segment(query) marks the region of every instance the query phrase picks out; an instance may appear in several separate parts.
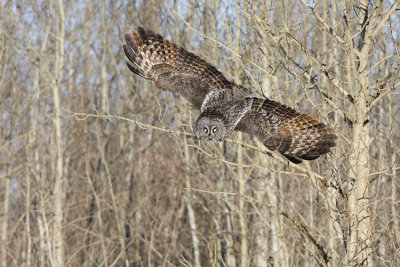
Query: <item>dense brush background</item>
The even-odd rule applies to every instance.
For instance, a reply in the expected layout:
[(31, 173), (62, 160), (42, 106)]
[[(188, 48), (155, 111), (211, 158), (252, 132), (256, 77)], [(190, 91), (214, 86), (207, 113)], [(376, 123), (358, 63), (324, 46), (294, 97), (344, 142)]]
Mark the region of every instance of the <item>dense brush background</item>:
[[(332, 266), (357, 265), (400, 266), (400, 187), (399, 182), (400, 110), (399, 81), (400, 1), (257, 1), (177, 0), (109, 1), (24, 1), (2, 0), (0, 6), (0, 265), (5, 266)], [(266, 154), (263, 146), (251, 136), (235, 133), (231, 138), (241, 143), (226, 142), (216, 145), (201, 144), (191, 136), (193, 122), (198, 114), (187, 101), (173, 94), (159, 91), (150, 83), (128, 71), (122, 48), (124, 34), (140, 25), (150, 28), (212, 63), (231, 80), (253, 89), (256, 94), (276, 100), (319, 119), (337, 132), (339, 139), (332, 153), (317, 160), (295, 166), (275, 154)]]

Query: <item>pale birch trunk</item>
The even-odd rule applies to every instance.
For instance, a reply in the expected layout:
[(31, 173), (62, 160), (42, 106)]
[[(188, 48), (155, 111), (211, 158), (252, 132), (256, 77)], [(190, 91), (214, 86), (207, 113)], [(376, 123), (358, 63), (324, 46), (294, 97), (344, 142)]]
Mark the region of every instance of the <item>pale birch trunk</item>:
[[(244, 196), (246, 194), (246, 190), (245, 190), (247, 178), (244, 174), (244, 171), (242, 166), (243, 162), (243, 149), (241, 146), (237, 146), (237, 161), (238, 165), (237, 170), (237, 175), (239, 191), (239, 214), (240, 236), (240, 266), (245, 267), (249, 265), (248, 252), (247, 220), (247, 213), (245, 205), (246, 202)], [(240, 55), (240, 35), (241, 37), (240, 26), (241, 26), (240, 19), (239, 2), (235, 1), (236, 22), (236, 26), (235, 47), (235, 52)], [(236, 58), (233, 72), (234, 80), (237, 84), (240, 84), (240, 59)], [(237, 133), (238, 141), (242, 141), (243, 140), (241, 131)]]
[[(243, 167), (239, 166), (243, 163), (243, 148), (240, 146), (238, 146), (237, 151), (237, 161), (238, 165), (237, 174), (239, 186), (239, 214), (240, 236), (240, 267), (246, 267), (249, 263), (248, 258), (247, 225), (247, 220), (245, 204), (246, 203), (245, 199), (246, 189), (245, 191), (246, 183), (247, 179), (243, 172)], [(238, 133), (238, 140), (242, 142), (242, 133)]]
[[(224, 205), (224, 215), (226, 222), (226, 232), (225, 239), (226, 245), (225, 249), (226, 259), (227, 266), (233, 267), (237, 266), (236, 260), (234, 252), (234, 247), (233, 226), (233, 222), (232, 209), (231, 209), (227, 194), (223, 194), (225, 204)], [(225, 187), (221, 187), (221, 191), (222, 191), (226, 189)]]
[[(268, 266), (268, 257), (272, 254), (274, 266), (280, 266), (276, 256), (278, 251), (279, 246), (277, 240), (278, 236), (276, 232), (277, 229), (271, 220), (270, 230), (271, 229), (270, 237), (268, 233), (267, 222), (269, 219), (273, 220), (274, 216), (276, 218), (275, 214), (268, 214), (268, 208), (264, 205), (260, 205), (258, 208), (259, 217), (258, 215), (256, 221), (254, 224), (254, 230), (255, 238), (254, 242), (255, 246), (254, 251), (254, 265), (259, 267)], [(265, 193), (269, 190), (267, 181), (273, 181), (269, 175), (264, 174), (257, 183), (258, 190), (255, 188), (255, 195), (257, 199), (260, 203), (264, 202), (267, 194)], [(269, 237), (271, 243), (271, 247), (269, 247)]]
[[(398, 193), (397, 195), (398, 187), (398, 172), (395, 163), (398, 156), (396, 153), (392, 153), (390, 158), (391, 162), (390, 161), (391, 167), (390, 165), (391, 171), (391, 200), (392, 202), (391, 209), (393, 221), (393, 225), (395, 240), (399, 245), (400, 241), (400, 231), (399, 214)], [(394, 150), (395, 145), (393, 142), (393, 138), (392, 126), (394, 122), (392, 107), (392, 99), (389, 94), (388, 99), (389, 126), (391, 126), (389, 135), (391, 138), (390, 143), (390, 147)]]
[[(131, 189), (132, 191), (131, 182), (131, 178), (133, 175), (133, 167), (131, 163), (127, 168), (123, 182), (123, 201), (125, 205), (121, 208), (120, 215), (120, 220), (124, 227), (124, 236), (121, 237), (127, 242), (131, 241), (126, 237), (127, 233), (126, 229), (127, 225), (127, 218), (126, 211), (132, 210), (131, 199), (132, 194)], [(128, 154), (127, 162), (133, 162), (134, 158), (134, 153), (136, 146), (135, 147), (134, 128), (135, 127), (133, 124), (129, 124), (127, 133), (128, 135), (128, 141), (125, 145), (130, 147)], [(130, 266), (128, 257), (129, 253), (128, 247), (125, 247), (125, 266)], [(134, 236), (132, 240), (136, 240), (136, 236)], [(139, 213), (139, 210), (135, 211)]]
[[(31, 210), (31, 175), (29, 174), (29, 170), (27, 170), (27, 173), (25, 177), (26, 189), (25, 214), (25, 228), (26, 250), (26, 261), (25, 259), (26, 266), (31, 266), (31, 245), (32, 241), (31, 234), (31, 218), (30, 214)], [(36, 137), (36, 135), (34, 130), (34, 136), (29, 138), (29, 143), (28, 147), (31, 148), (33, 147), (32, 143), (35, 142)], [(35, 114), (36, 109), (33, 107), (32, 113)], [(32, 121), (35, 121), (36, 121), (35, 116), (32, 116)], [(32, 125), (36, 124), (37, 123), (33, 122)], [(8, 187), (9, 185), (9, 180), (8, 182)]]
[(3, 186), (2, 185), (4, 191), (3, 200), (3, 206), (1, 226), (1, 266), (6, 267), (7, 265), (8, 237), (7, 232), (8, 234), (7, 228), (8, 230), (9, 208), (9, 201), (10, 193), (9, 195), (10, 187), (10, 178), (8, 174), (8, 172), (3, 180), (4, 181)]
[[(1, 254), (1, 266), (5, 267), (7, 266), (8, 236), (9, 207), (10, 199), (10, 176), (9, 171), (12, 167), (7, 164), (6, 172), (4, 169), (0, 173), (1, 176), (4, 176), (0, 179), (2, 180), (0, 188), (0, 192), (4, 192), (1, 197), (3, 201), (2, 206), (3, 210), (0, 212), (1, 218), (1, 242), (0, 246)], [(6, 61), (5, 57), (11, 50), (7, 44), (6, 40), (0, 37), (0, 43), (3, 47), (0, 51), (0, 61), (4, 62)], [(0, 91), (4, 90), (3, 86), (5, 83), (7, 67), (6, 65), (2, 65), (0, 75), (1, 79), (0, 84)], [(4, 8), (4, 2), (0, 7), (0, 13)], [(8, 130), (11, 132), (11, 129)]]
[[(234, 267), (237, 266), (234, 250), (233, 219), (232, 204), (227, 193), (223, 193), (221, 198), (220, 204), (223, 208), (223, 213), (222, 217), (224, 222), (225, 220), (226, 228), (224, 236), (225, 245), (224, 250), (225, 248), (224, 259), (221, 254), (221, 259), (223, 263), (222, 265), (226, 265), (230, 267)], [(218, 191), (223, 192), (231, 192), (233, 187), (229, 178), (228, 170), (227, 170), (225, 165), (221, 171), (221, 179), (218, 180), (217, 185)], [(219, 148), (224, 152), (224, 144), (220, 142)]]
[(189, 219), (189, 223), (191, 232), (193, 249), (194, 260), (194, 264), (193, 266), (197, 267), (201, 267), (200, 252), (200, 248), (199, 239), (197, 234), (197, 230), (195, 213), (192, 207), (192, 196), (190, 176), (190, 158), (187, 141), (186, 137), (184, 137), (184, 154), (186, 169), (185, 179), (186, 189), (184, 196), (185, 201)]
[(54, 208), (53, 239), (53, 246), (52, 246), (54, 258), (54, 266), (64, 266), (64, 251), (63, 228), (63, 209), (64, 205), (63, 172), (63, 139), (61, 130), (60, 107), (60, 98), (59, 93), (62, 81), (64, 65), (64, 52), (65, 30), (65, 24), (64, 5), (63, 1), (59, 0), (58, 2), (59, 8), (59, 15), (57, 39), (58, 39), (57, 46), (56, 59), (54, 78), (52, 87), (54, 111), (53, 121), (55, 129), (55, 137), (56, 145), (55, 143), (56, 157), (56, 171), (54, 187)]
[[(329, 236), (328, 246), (331, 258), (331, 263), (340, 262), (340, 257), (337, 252), (338, 242), (339, 239), (342, 245), (344, 242), (344, 237), (342, 232), (341, 225), (338, 223), (340, 214), (339, 214), (337, 209), (338, 203), (339, 193), (333, 187), (328, 187), (326, 195), (326, 204), (328, 208), (329, 212)], [(345, 78), (339, 65), (336, 59), (339, 59), (340, 57), (338, 46), (334, 45), (333, 48), (333, 53), (328, 54), (328, 62), (329, 66), (333, 67), (335, 74), (339, 77), (345, 80)], [(337, 5), (332, 5), (329, 19), (332, 25), (337, 25)], [(338, 124), (337, 123), (337, 115), (335, 112), (334, 117), (334, 125)], [(326, 7), (328, 1), (324, 1), (324, 11)], [(331, 162), (336, 165), (335, 166), (337, 170), (336, 161)], [(326, 88), (328, 88), (328, 81), (326, 81)], [(326, 40), (326, 45), (328, 46), (328, 39)], [(327, 48), (326, 52), (328, 52), (328, 47)], [(342, 238), (336, 238), (340, 236)], [(325, 31), (323, 32), (327, 35)]]
[(349, 177), (352, 181), (352, 186), (349, 197), (349, 208), (351, 232), (349, 246), (349, 264), (352, 266), (363, 264), (369, 264), (371, 230), (369, 208), (369, 189), (368, 176), (369, 172), (368, 159), (368, 151), (369, 137), (367, 128), (361, 124), (358, 123), (354, 125), (354, 138), (352, 146), (352, 152), (349, 158), (350, 167), (349, 170)]

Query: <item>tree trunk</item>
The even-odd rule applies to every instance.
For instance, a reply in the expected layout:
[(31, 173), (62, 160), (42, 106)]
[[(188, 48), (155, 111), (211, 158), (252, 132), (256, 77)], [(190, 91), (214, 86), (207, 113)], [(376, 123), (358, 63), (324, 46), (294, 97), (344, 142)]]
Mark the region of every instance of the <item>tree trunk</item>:
[(60, 99), (59, 92), (63, 77), (64, 61), (65, 22), (64, 5), (63, 1), (59, 0), (58, 5), (59, 5), (58, 40), (57, 46), (58, 48), (56, 59), (56, 70), (54, 76), (55, 79), (52, 86), (54, 110), (54, 116), (53, 121), (55, 129), (55, 137), (56, 145), (55, 143), (56, 155), (56, 171), (54, 187), (54, 221), (53, 228), (54, 234), (53, 241), (54, 263), (55, 266), (64, 266), (64, 251), (63, 228), (63, 209), (64, 205), (63, 172), (63, 139), (61, 130), (60, 109)]
[(197, 234), (196, 218), (194, 211), (192, 207), (192, 196), (191, 187), (190, 174), (190, 170), (188, 166), (190, 166), (190, 158), (187, 141), (186, 137), (184, 137), (184, 150), (185, 166), (187, 166), (186, 171), (185, 178), (186, 190), (184, 196), (188, 213), (189, 221), (191, 232), (193, 249), (194, 261), (194, 267), (198, 267), (202, 266), (200, 259), (200, 249), (199, 240)]

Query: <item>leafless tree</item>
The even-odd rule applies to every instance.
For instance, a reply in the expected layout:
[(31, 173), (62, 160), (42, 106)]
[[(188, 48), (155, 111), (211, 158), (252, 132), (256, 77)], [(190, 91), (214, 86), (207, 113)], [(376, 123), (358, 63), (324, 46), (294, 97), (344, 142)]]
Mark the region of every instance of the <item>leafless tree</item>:
[[(0, 2), (0, 118), (0, 257), (2, 266), (319, 266), (400, 266), (399, 179), (399, 120), (396, 115), (400, 109), (399, 86), (400, 1), (233, 1), (102, 1), (96, 2), (39, 0), (21, 2), (8, 0)], [(294, 165), (277, 155), (269, 152), (254, 137), (238, 133), (217, 146), (201, 143), (192, 135), (192, 126), (198, 114), (187, 101), (173, 94), (159, 91), (150, 83), (133, 75), (127, 70), (121, 46), (124, 34), (139, 25), (148, 27), (214, 64), (231, 80), (253, 89), (255, 94), (282, 102), (300, 111), (317, 117), (335, 130), (339, 137), (337, 146), (332, 153), (315, 161)]]

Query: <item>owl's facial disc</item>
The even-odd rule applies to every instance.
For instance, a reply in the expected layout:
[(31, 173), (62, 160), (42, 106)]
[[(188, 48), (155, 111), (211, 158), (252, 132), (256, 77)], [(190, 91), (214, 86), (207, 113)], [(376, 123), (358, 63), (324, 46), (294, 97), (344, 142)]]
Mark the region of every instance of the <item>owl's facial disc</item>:
[(207, 142), (208, 143), (213, 143), (221, 141), (225, 138), (223, 138), (224, 127), (223, 124), (218, 121), (206, 119), (201, 119), (197, 124), (197, 131), (196, 133), (199, 138), (203, 141)]

